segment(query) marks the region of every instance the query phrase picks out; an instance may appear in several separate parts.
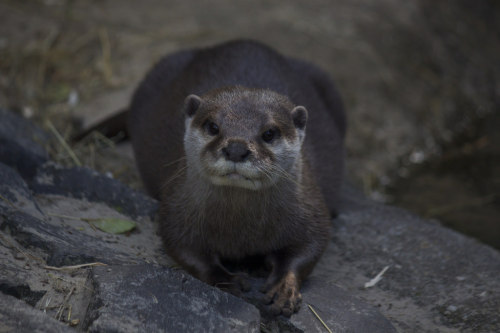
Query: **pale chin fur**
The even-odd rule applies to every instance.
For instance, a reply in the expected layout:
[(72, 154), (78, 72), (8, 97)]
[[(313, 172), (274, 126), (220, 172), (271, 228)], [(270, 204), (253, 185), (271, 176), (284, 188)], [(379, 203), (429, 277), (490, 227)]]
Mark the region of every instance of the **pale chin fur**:
[(259, 190), (270, 185), (268, 180), (262, 172), (257, 171), (251, 162), (237, 163), (230, 162), (220, 157), (210, 168), (213, 172), (209, 172), (208, 177), (209, 181), (214, 185), (219, 186), (226, 186), (237, 187), (252, 190)]
[(223, 176), (209, 176), (209, 179), (212, 184), (218, 186), (226, 186), (237, 187), (252, 190), (259, 190), (265, 187), (261, 180), (254, 180), (246, 178), (238, 174), (234, 173), (229, 175)]

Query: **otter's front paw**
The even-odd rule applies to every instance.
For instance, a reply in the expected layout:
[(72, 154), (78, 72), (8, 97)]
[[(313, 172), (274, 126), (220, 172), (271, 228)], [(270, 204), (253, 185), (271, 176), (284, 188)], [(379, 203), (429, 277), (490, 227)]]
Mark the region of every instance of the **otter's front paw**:
[(280, 280), (274, 285), (267, 288), (266, 293), (263, 299), (264, 303), (269, 305), (269, 309), (272, 314), (275, 315), (283, 314), (284, 316), (289, 317), (300, 309), (300, 306), (302, 299), (299, 289), (299, 284), (294, 273), (289, 272)]

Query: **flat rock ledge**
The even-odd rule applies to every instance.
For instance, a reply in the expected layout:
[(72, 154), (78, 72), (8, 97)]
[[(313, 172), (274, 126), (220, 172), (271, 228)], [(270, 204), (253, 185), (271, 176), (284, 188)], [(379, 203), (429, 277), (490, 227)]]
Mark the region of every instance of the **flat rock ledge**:
[[(108, 177), (86, 168), (65, 168), (51, 162), (43, 147), (48, 135), (15, 114), (0, 109), (0, 332), (64, 332), (69, 331), (118, 332), (328, 332), (326, 327), (335, 332), (500, 332), (500, 254), (495, 250), (441, 226), (437, 222), (424, 220), (405, 211), (371, 202), (347, 185), (344, 190), (340, 216), (332, 221), (335, 231), (331, 244), (310, 278), (304, 284), (302, 309), (290, 318), (268, 316), (256, 290), (263, 278), (252, 277), (253, 290), (239, 298), (202, 283), (176, 267), (164, 252), (153, 221), (158, 202)], [(103, 217), (134, 220), (138, 226), (132, 231), (118, 236), (93, 229), (86, 220)], [(381, 280), (369, 289), (363, 286), (383, 270)]]
[(101, 332), (118, 331), (129, 332), (133, 331), (142, 332), (205, 332), (258, 332), (260, 328), (260, 318), (259, 311), (252, 305), (245, 302), (238, 298), (214, 288), (208, 288), (206, 284), (189, 276), (187, 273), (164, 267), (158, 267), (142, 264), (144, 265), (99, 267), (92, 271), (91, 278), (95, 287), (95, 296), (90, 304), (88, 317), (90, 322), (89, 332)]

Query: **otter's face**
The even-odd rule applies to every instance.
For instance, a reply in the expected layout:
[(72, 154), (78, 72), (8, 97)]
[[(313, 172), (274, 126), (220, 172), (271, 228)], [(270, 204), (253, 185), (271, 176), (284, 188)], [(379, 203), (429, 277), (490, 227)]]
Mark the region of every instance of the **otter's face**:
[(293, 178), (295, 182), (295, 168), (305, 134), (307, 111), (303, 106), (294, 107), (285, 97), (270, 91), (233, 88), (205, 95), (201, 98), (195, 95), (188, 96), (185, 102), (186, 124), (184, 143), (188, 165), (193, 171), (214, 185), (238, 187), (253, 190), (257, 190), (269, 187), (275, 184), (281, 179)]

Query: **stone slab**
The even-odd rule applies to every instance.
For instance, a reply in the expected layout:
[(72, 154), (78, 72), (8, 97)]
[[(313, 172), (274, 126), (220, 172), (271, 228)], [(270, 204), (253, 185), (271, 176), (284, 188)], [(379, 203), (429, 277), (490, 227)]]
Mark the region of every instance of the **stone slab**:
[(96, 292), (90, 306), (89, 321), (89, 332), (116, 332), (120, 331), (135, 332), (260, 332), (260, 318), (258, 310), (253, 306), (236, 297), (209, 286), (183, 272), (163, 267), (150, 265), (97, 267), (92, 270), (92, 278)]
[(140, 192), (131, 189), (117, 180), (101, 174), (91, 169), (84, 167), (65, 168), (53, 163), (47, 163), (38, 169), (35, 179), (31, 187), (34, 192), (44, 194), (53, 194), (64, 195), (77, 198), (82, 198), (92, 201), (105, 203), (117, 210), (133, 217), (146, 216), (153, 219), (158, 207), (157, 201)]
[(0, 294), (0, 332), (25, 333), (43, 333), (47, 332), (60, 333), (74, 332), (74, 330), (67, 326), (48, 316), (41, 311), (35, 309), (24, 302), (13, 297), (4, 294)]

